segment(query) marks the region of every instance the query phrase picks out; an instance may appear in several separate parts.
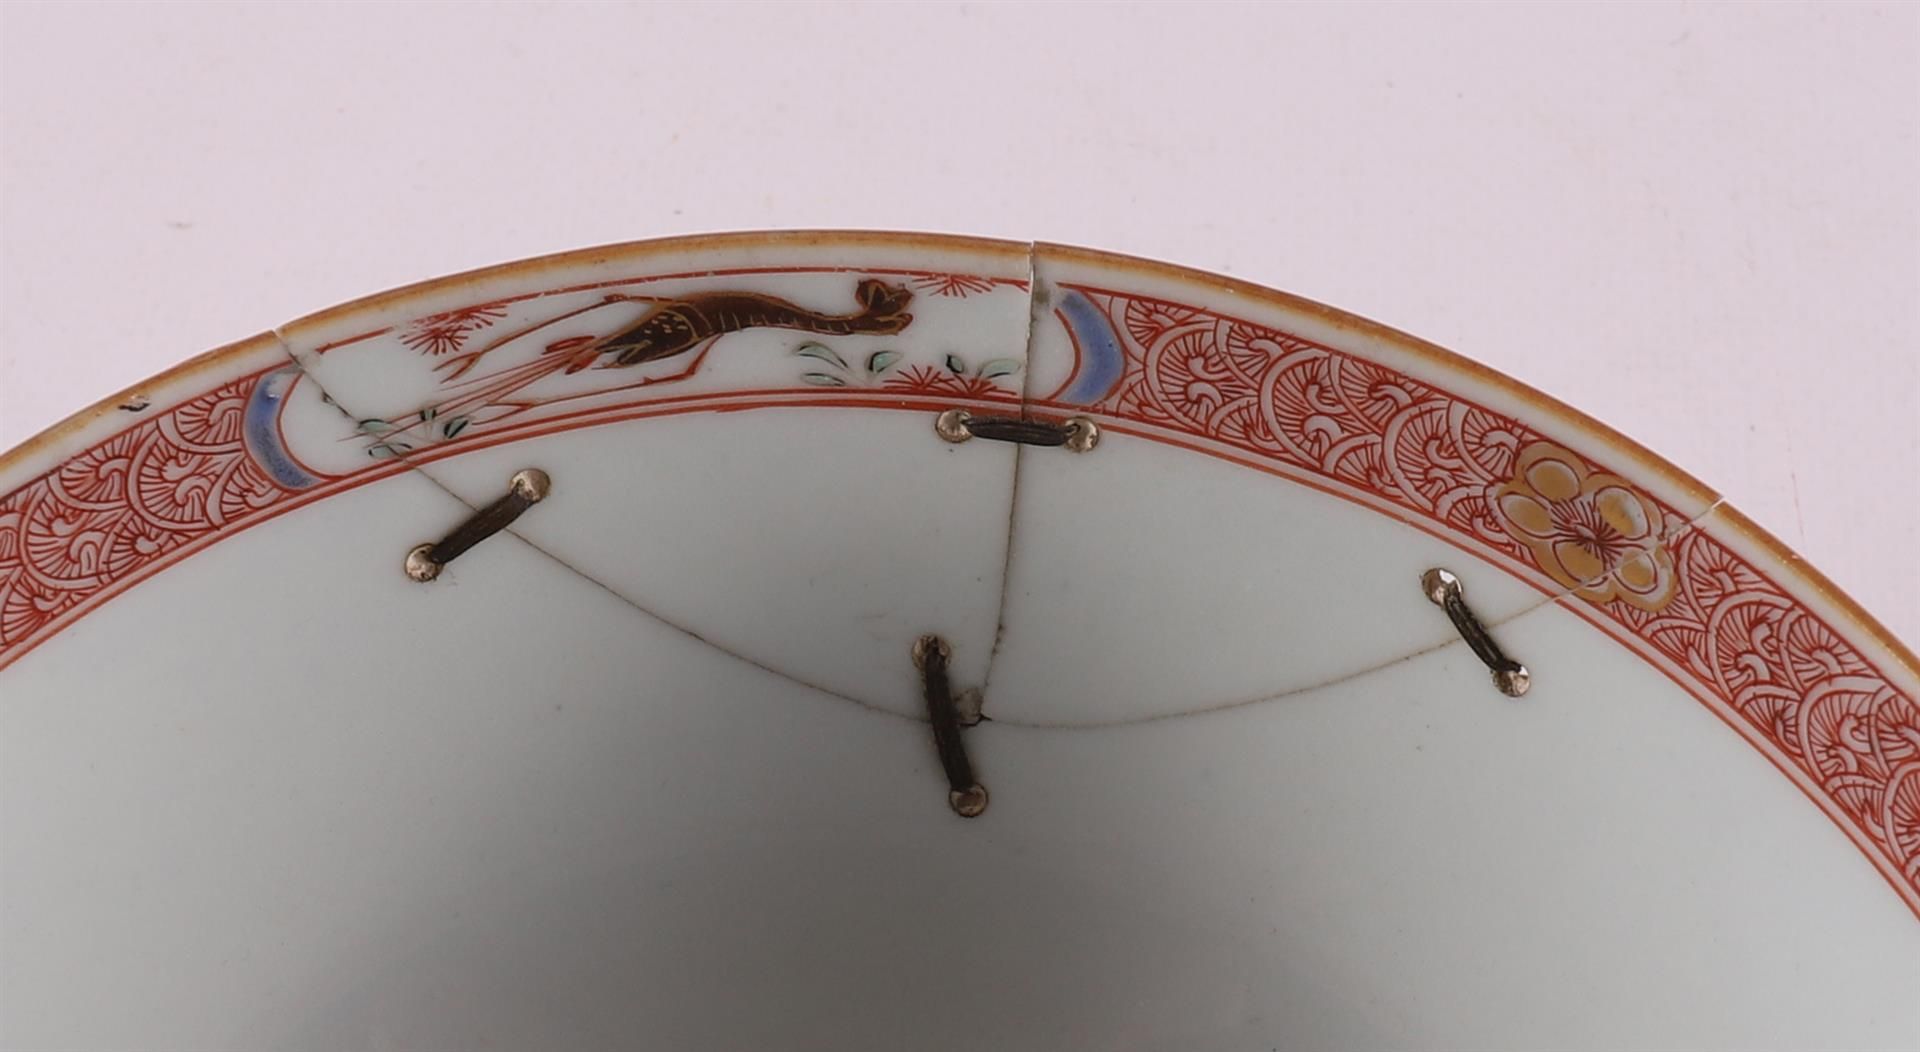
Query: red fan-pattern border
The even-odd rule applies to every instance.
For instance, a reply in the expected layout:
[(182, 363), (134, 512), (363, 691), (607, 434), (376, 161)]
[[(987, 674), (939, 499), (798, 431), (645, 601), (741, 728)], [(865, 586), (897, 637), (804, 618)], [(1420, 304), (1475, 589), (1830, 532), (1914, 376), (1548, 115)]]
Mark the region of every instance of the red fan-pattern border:
[[(1304, 337), (1203, 308), (1113, 290), (1082, 288), (1110, 320), (1125, 352), (1125, 369), (1112, 390), (1092, 407), (1033, 401), (1035, 411), (1092, 411), (1112, 428), (1255, 465), (1410, 519), (1476, 553), (1569, 586), (1574, 610), (1641, 655), (1710, 708), (1778, 766), (1855, 841), (1914, 911), (1920, 915), (1920, 708), (1879, 667), (1765, 568), (1679, 516), (1594, 460), (1469, 399)], [(246, 449), (241, 422), (250, 396), (273, 370), (262, 370), (151, 413), (0, 498), (0, 669), (131, 585), (228, 536), (319, 499), (406, 469), (390, 462), (309, 489), (287, 489), (260, 468)], [(440, 455), (618, 419), (772, 405), (812, 405), (923, 410), (953, 404), (952, 395), (796, 388), (675, 397), (547, 421), (443, 451)], [(486, 311), (425, 317), (411, 331), (444, 340), (493, 320)], [(958, 274), (923, 278), (925, 292), (963, 297), (1001, 280)], [(1644, 544), (1627, 536), (1635, 523), (1651, 530)]]

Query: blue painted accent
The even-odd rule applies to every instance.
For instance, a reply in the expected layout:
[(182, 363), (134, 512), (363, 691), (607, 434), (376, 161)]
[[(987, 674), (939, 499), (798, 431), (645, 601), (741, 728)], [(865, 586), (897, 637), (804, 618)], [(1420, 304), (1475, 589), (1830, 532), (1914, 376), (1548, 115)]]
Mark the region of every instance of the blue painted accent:
[(1079, 362), (1066, 390), (1059, 397), (1060, 401), (1088, 406), (1106, 397), (1121, 380), (1124, 370), (1124, 354), (1118, 337), (1105, 313), (1085, 295), (1076, 291), (1067, 291), (1061, 296), (1058, 306), (1074, 336), (1080, 352)]
[(319, 480), (305, 471), (284, 447), (278, 424), (286, 393), (290, 390), (299, 373), (296, 368), (287, 368), (263, 377), (251, 393), (243, 414), (243, 438), (245, 446), (254, 461), (278, 483), (290, 489), (303, 489), (315, 485)]

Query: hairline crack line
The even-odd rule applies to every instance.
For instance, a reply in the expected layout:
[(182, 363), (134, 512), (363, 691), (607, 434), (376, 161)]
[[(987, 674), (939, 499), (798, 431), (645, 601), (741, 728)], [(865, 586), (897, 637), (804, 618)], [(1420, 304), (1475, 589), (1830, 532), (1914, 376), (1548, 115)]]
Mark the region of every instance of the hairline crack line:
[[(823, 695), (874, 712), (913, 722), (926, 722), (922, 717), (894, 711), (805, 680), (740, 653), (658, 613), (580, 569), (510, 526), (500, 531), (562, 569), (601, 590), (643, 616), (694, 640), (719, 653), (780, 679)], [(358, 419), (293, 352), (283, 333), (277, 327), (271, 330), (282, 351), (299, 374), (311, 382), (343, 418), (353, 422)], [(479, 508), (435, 476), (426, 465), (403, 453), (396, 457), (407, 469), (468, 510), (477, 512)]]
[[(990, 711), (993, 701), (988, 691), (997, 659), (1005, 640), (1018, 523), (1021, 450), (1016, 444), (1009, 495), (1009, 513), (995, 628), (980, 690), (985, 708), (982, 718), (1005, 727), (1041, 730), (1108, 729), (1227, 712), (1285, 700), (1328, 687), (1341, 685), (1404, 662), (1465, 644), (1456, 634), (1366, 666), (1277, 692), (1138, 717), (1080, 722), (1031, 721), (994, 716)], [(656, 612), (568, 562), (510, 526), (502, 531), (558, 566), (603, 591), (639, 613), (726, 656), (798, 686), (864, 709), (916, 723), (927, 723), (923, 715), (903, 713), (836, 691), (760, 662)], [(1025, 357), (1022, 373), (1021, 418), (1028, 417), (1031, 404), (1032, 355), (1038, 327), (1037, 312), (1042, 308), (1036, 242), (1027, 242), (1028, 296)], [(1485, 625), (1490, 631), (1566, 599), (1604, 579), (1604, 575), (1574, 587), (1560, 589)], [(1704, 510), (1635, 550), (1646, 552), (1661, 550), (1714, 514), (1728, 499), (1717, 494)], [(269, 330), (294, 369), (311, 381), (345, 419), (357, 419), (295, 355), (280, 326)], [(476, 507), (435, 476), (426, 466), (403, 454), (398, 459), (438, 489), (470, 510)]]

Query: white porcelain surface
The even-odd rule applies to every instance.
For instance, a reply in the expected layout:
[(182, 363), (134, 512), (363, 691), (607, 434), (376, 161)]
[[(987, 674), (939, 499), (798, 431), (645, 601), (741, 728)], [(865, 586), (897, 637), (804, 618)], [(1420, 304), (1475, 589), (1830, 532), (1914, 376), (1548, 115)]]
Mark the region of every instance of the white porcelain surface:
[[(312, 597), (315, 619), (360, 619), (369, 629), (353, 663), (316, 662), (286, 626), (233, 603), (227, 574), (169, 575), (91, 620), (99, 632), (152, 641), (119, 663), (55, 641), (10, 671), (27, 704), (6, 710), (9, 1043), (329, 1048), (503, 1045), (747, 1047), (1343, 1047), (1893, 1046), (1914, 1030), (1920, 935), (1903, 908), (1771, 767), (1659, 675), (1556, 606), (1519, 618), (1502, 634), (1539, 672), (1525, 703), (1499, 697), (1461, 644), (1329, 688), (1230, 712), (1093, 731), (984, 725), (970, 734), (994, 807), (975, 823), (948, 814), (923, 726), (794, 686), (663, 627), (509, 539), (425, 589), (376, 560), (446, 505), (423, 481), (402, 476), (312, 509), (302, 559), (277, 568), (274, 581)], [(238, 541), (229, 571), (254, 582), (301, 526), (291, 517)], [(209, 637), (282, 674), (232, 689), (195, 657)], [(205, 603), (203, 620), (166, 618), (181, 602)]]
[(1420, 592), (1420, 575), (1433, 566), (1450, 568), (1467, 583), (1476, 613), (1493, 625), (1549, 600), (1542, 592), (1410, 525), (1313, 489), (1280, 481), (1253, 469), (1129, 435), (1111, 434), (1092, 455), (1072, 458), (1025, 453), (1015, 522), (1016, 552), (1009, 574), (1005, 637), (992, 674), (987, 711), (997, 720), (1092, 725), (1200, 711), (1273, 697), (1365, 671), (1459, 639), (1451, 623)]
[[(1111, 1043), (1240, 1049), (1261, 1041), (1281, 1047), (1900, 1047), (1920, 1026), (1920, 935), (1874, 873), (1853, 863), (1831, 824), (1809, 808), (1776, 825), (1799, 793), (1712, 717), (1638, 660), (1594, 658), (1595, 630), (1557, 606), (1511, 622), (1502, 636), (1539, 674), (1524, 703), (1501, 698), (1461, 644), (1338, 685), (1235, 711), (1107, 729), (1035, 731), (991, 726), (994, 755), (1020, 758), (993, 774), (997, 805), (1042, 808), (1086, 858), (1083, 906), (1061, 929), (1109, 933), (1073, 961), (1109, 984), (1136, 991), (1147, 1007)], [(1145, 989), (1096, 963), (1118, 956), (1160, 979)], [(1153, 1014), (1175, 1002), (1197, 1023), (1187, 1031), (1157, 1028)], [(1814, 866), (1799, 863), (1821, 843), (1835, 854)], [(1710, 786), (1697, 776), (1703, 763), (1717, 771)]]
[[(1590, 422), (1365, 322), (1212, 279), (1055, 248), (800, 234), (607, 249), (462, 278), (298, 320), (202, 373), (170, 377), (130, 428), (107, 413), (7, 464), (0, 518), (0, 1047), (742, 1048), (1913, 1047), (1920, 1037), (1920, 717), (1907, 657), (1706, 490)], [(960, 733), (991, 806), (972, 820), (952, 812), (909, 645), (929, 631), (952, 643), (955, 688), (984, 686), (987, 721)], [(553, 480), (547, 497), (423, 584), (401, 573), (407, 550), (445, 535), (532, 466)], [(1418, 583), (1427, 567), (1451, 568), (1499, 645), (1533, 673), (1525, 698), (1507, 698)], [(1086, 413), (1102, 430), (1091, 452), (937, 436), (942, 408), (1050, 422)], [(625, 329), (670, 314), (714, 332), (647, 361), (621, 361)]]
[(497, 498), (513, 471), (540, 466), (553, 478), (553, 494), (513, 526), (517, 534), (648, 613), (767, 669), (876, 707), (921, 719), (926, 711), (910, 647), (923, 633), (939, 634), (952, 645), (955, 682), (970, 687), (982, 683), (995, 636), (1007, 539), (1014, 448), (1001, 443), (950, 445), (935, 438), (928, 413), (774, 408), (633, 421), (528, 440), (428, 465), (423, 470), (475, 507)]

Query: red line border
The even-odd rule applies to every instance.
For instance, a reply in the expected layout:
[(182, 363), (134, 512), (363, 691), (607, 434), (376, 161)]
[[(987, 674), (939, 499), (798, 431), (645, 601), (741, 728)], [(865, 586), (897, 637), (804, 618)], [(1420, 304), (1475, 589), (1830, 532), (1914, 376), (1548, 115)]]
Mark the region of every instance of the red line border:
[[(1007, 408), (1004, 401), (878, 391), (763, 388), (657, 398), (640, 404), (591, 406), (412, 455), (372, 464), (346, 477), (332, 477), (309, 489), (294, 491), (258, 512), (229, 520), (113, 578), (0, 653), (1, 670), (119, 594), (226, 538), (332, 496), (406, 472), (414, 466), (530, 438), (602, 424), (703, 412), (733, 412), (775, 408), (812, 407), (932, 411), (959, 405), (980, 409)], [(1897, 852), (1878, 842), (1806, 769), (1705, 683), (1602, 606), (1562, 596), (1562, 589), (1537, 569), (1445, 522), (1423, 519), (1420, 511), (1329, 477), (1202, 435), (1103, 413), (1103, 428), (1249, 467), (1392, 517), (1502, 570), (1563, 605), (1646, 660), (1754, 746), (1855, 843), (1915, 915), (1920, 918), (1920, 887), (1897, 864)], [(579, 283), (485, 301), (506, 304), (597, 289), (683, 279), (766, 274), (867, 274), (922, 278), (948, 276), (945, 271), (889, 267), (825, 266), (763, 266), (700, 269)], [(161, 427), (184, 407), (234, 385), (252, 385), (288, 366), (279, 363), (224, 381), (209, 392), (181, 400), (164, 412), (146, 415), (0, 497), (0, 525), (14, 497), (55, 477), (65, 466), (139, 430)], [(1724, 542), (1715, 541), (1727, 554), (1853, 649), (1861, 664), (1899, 695), (1899, 688), (1867, 647), (1858, 646), (1765, 570)], [(1215, 308), (1195, 307), (1098, 285), (1062, 284), (1102, 296), (1163, 302), (1217, 318), (1233, 317)], [(1413, 381), (1498, 420), (1513, 418), (1444, 388), (1429, 378)], [(390, 325), (318, 345), (316, 354), (375, 338), (399, 327)], [(1026, 403), (1027, 409), (1064, 414), (1089, 410), (1053, 401), (1058, 393)], [(1296, 336), (1301, 342), (1399, 374), (1392, 366)], [(977, 277), (993, 287), (1031, 288), (1025, 279)], [(1578, 455), (1604, 472), (1618, 473), (1581, 450)], [(1680, 515), (1663, 501), (1655, 501), (1664, 514)], [(416, 295), (444, 292), (444, 287), (428, 286)]]

